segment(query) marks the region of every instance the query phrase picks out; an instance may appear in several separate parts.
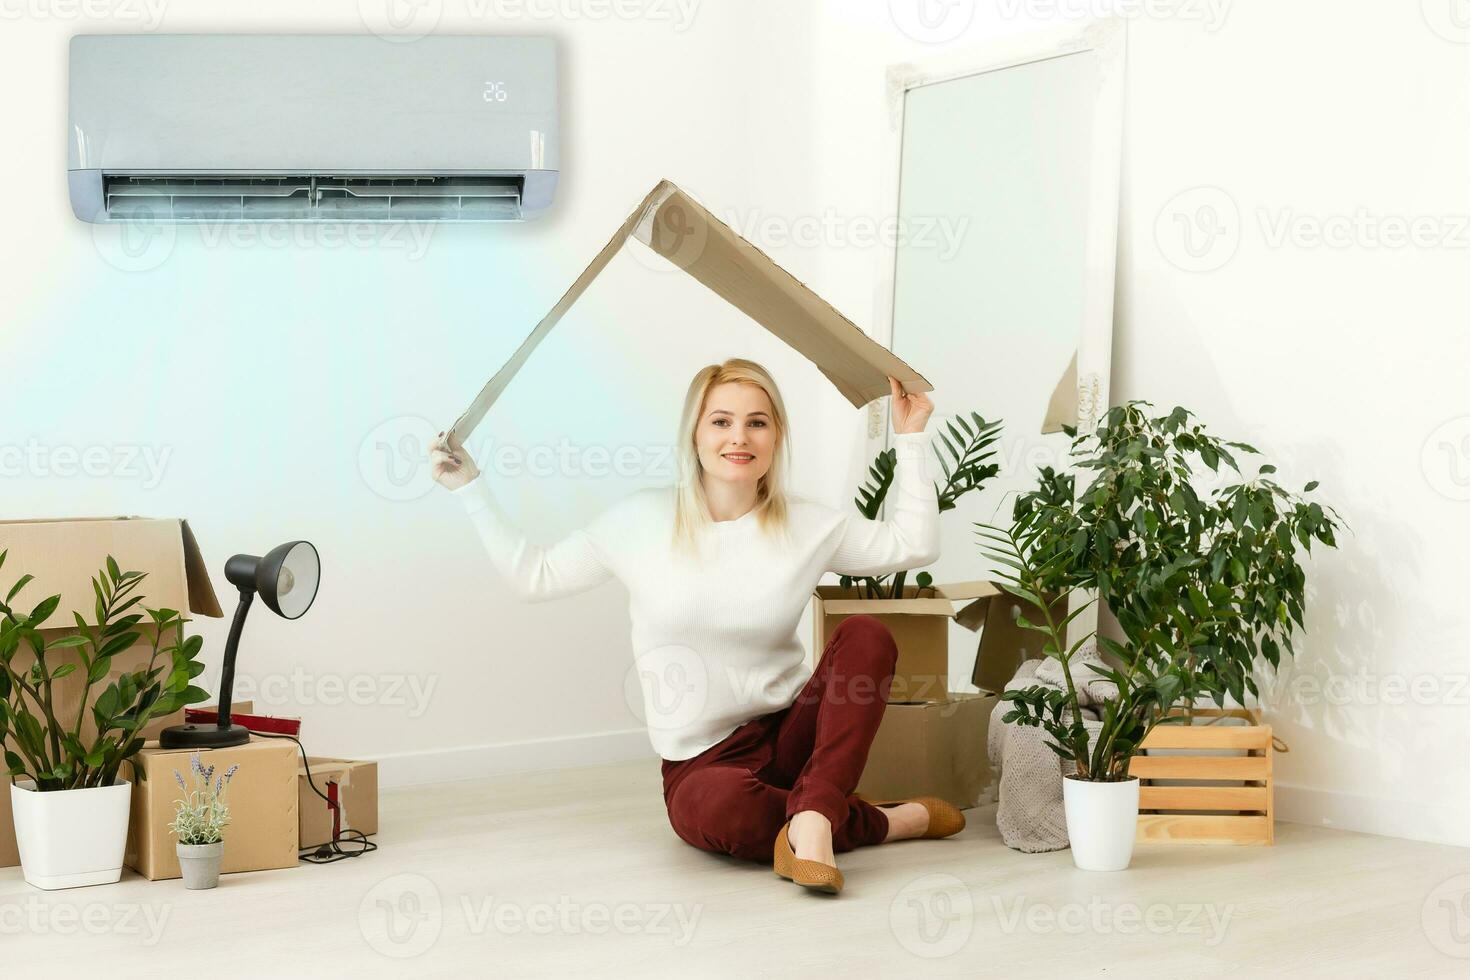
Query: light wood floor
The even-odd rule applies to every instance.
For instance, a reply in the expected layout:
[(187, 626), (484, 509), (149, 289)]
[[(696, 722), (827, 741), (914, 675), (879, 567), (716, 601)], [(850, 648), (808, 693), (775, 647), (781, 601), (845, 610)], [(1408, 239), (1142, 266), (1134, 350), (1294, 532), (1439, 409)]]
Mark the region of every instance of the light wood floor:
[(810, 894), (759, 865), (704, 853), (679, 841), (666, 821), (656, 761), (502, 777), (384, 793), (380, 852), (344, 863), (224, 877), (215, 891), (186, 892), (179, 881), (148, 882), (129, 873), (116, 885), (47, 893), (28, 888), (16, 868), (0, 870), (0, 976), (219, 977), (944, 977), (1470, 977), (1470, 851), (1283, 824), (1275, 848), (1140, 847), (1129, 872), (1095, 875), (1074, 870), (1068, 852), (1026, 856), (1001, 845), (989, 809), (970, 810), (967, 830), (951, 840), (902, 842), (839, 855), (847, 886), (838, 897)]

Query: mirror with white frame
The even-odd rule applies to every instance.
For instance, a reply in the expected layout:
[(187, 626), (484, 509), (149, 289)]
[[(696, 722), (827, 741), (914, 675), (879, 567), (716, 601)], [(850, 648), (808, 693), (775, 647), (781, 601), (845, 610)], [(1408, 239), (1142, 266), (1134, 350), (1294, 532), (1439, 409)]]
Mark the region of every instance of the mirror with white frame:
[[(953, 55), (941, 63), (891, 69), (893, 165), (889, 186), (899, 221), (890, 270), (879, 299), (879, 337), (934, 385), (935, 413), (928, 430), (936, 441), (956, 414), (1004, 421), (993, 459), (1000, 472), (942, 516), (942, 557), (927, 569), (937, 583), (989, 578), (992, 566), (981, 551), (974, 523), (1008, 524), (1014, 493), (1033, 485), (1038, 465), (1066, 466), (1069, 442), (1057, 422), (1091, 427), (1108, 400), (1121, 119), (1122, 29), (1105, 22)], [(975, 636), (952, 623), (951, 688), (969, 691)], [(873, 451), (891, 443), (891, 428), (885, 425)]]

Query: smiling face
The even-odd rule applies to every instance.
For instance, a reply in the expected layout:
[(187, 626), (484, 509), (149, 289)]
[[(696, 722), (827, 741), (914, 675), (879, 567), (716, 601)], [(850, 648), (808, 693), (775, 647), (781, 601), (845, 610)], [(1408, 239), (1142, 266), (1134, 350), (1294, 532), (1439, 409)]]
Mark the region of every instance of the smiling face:
[(707, 393), (695, 433), (695, 447), (705, 478), (754, 485), (770, 470), (778, 440), (773, 410), (769, 397), (759, 385), (728, 382), (713, 386)]

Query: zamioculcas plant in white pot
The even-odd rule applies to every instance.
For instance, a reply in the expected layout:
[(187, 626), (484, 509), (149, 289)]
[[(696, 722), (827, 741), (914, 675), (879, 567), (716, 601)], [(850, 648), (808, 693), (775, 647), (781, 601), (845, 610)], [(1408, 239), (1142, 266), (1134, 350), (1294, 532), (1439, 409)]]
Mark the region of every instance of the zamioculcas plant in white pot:
[[(175, 610), (143, 608), (138, 589), (147, 574), (122, 570), (110, 555), (94, 580), (95, 623), (75, 613), (76, 633), (59, 639), (47, 621), (59, 605), (62, 596), (52, 595), (25, 612), (11, 605), (34, 577), (24, 574), (8, 591), (0, 609), (0, 744), (12, 783), (10, 790), (17, 842), (25, 879), (37, 888), (54, 889), (118, 881), (121, 874), (128, 825), (131, 785), (119, 771), (144, 745), (140, 731), (153, 719), (207, 698), (207, 693), (189, 682), (205, 669), (198, 659), (203, 638), (184, 636), (185, 617)], [(77, 673), (84, 684), (74, 717), (62, 717), (55, 683)], [(114, 658), (141, 641), (152, 643), (148, 665), (112, 676)], [(83, 721), (90, 711), (94, 732), (84, 732)]]
[(223, 852), (223, 830), (228, 825), (230, 817), (225, 795), (229, 784), (239, 767), (235, 765), (216, 777), (214, 765), (203, 767), (198, 753), (193, 753), (190, 762), (192, 789), (178, 770), (173, 772), (185, 796), (176, 802), (176, 815), (169, 828), (176, 838), (176, 848), (186, 889), (209, 889), (217, 886)]
[[(1061, 661), (1066, 690), (1036, 686), (1003, 694), (1014, 707), (1002, 720), (1043, 727), (1068, 770), (1062, 791), (1074, 862), (1084, 870), (1122, 870), (1131, 860), (1139, 803), (1139, 780), (1129, 774), (1129, 763), (1154, 725), (1185, 720), (1172, 710), (1206, 696), (1218, 704), (1259, 694), (1254, 677), (1260, 658), (1275, 669), (1283, 651), (1291, 654), (1294, 630), (1304, 628), (1305, 574), (1297, 560), (1298, 548), (1335, 544), (1336, 514), (1303, 498), (1317, 487), (1314, 480), (1298, 495), (1270, 479), (1276, 468), (1266, 463), (1245, 479), (1233, 453), (1258, 454), (1250, 445), (1213, 438), (1182, 407), (1163, 417), (1149, 417), (1142, 401), (1112, 408), (1094, 433), (1073, 437), (1071, 471), (1041, 470), (1036, 488), (1017, 496), (1009, 528), (981, 526), (981, 534), (1009, 589), (1036, 604), (1044, 622), (1019, 624), (1043, 634), (1045, 654)], [(1086, 666), (1116, 687), (1117, 695), (1104, 704), (1098, 730), (1090, 737), (1079, 708), (1071, 662), (1093, 636), (1112, 663)], [(1067, 626), (1097, 600), (1114, 614), (1123, 635), (1121, 642), (1095, 634), (1067, 637)], [(1217, 475), (1223, 462), (1239, 479), (1200, 492), (1204, 468)], [(1064, 617), (1054, 616), (1040, 597), (1054, 593), (1072, 597), (1072, 611)], [(1081, 489), (1076, 476), (1093, 473)]]

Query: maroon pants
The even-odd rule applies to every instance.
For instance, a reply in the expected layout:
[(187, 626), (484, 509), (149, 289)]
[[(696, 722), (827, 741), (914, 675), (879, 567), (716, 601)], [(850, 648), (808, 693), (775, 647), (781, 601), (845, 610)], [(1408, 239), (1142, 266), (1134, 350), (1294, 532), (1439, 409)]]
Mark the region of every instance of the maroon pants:
[(889, 823), (883, 811), (852, 796), (885, 709), (897, 656), (897, 647), (887, 627), (875, 617), (855, 614), (842, 621), (833, 632), (812, 675), (789, 707), (748, 721), (716, 745), (687, 760), (662, 762), (664, 795), (671, 825), (680, 838), (698, 848), (762, 862), (772, 860), (776, 835), (787, 819), (799, 811), (814, 810), (828, 817), (832, 825), (834, 853), (883, 842)]

